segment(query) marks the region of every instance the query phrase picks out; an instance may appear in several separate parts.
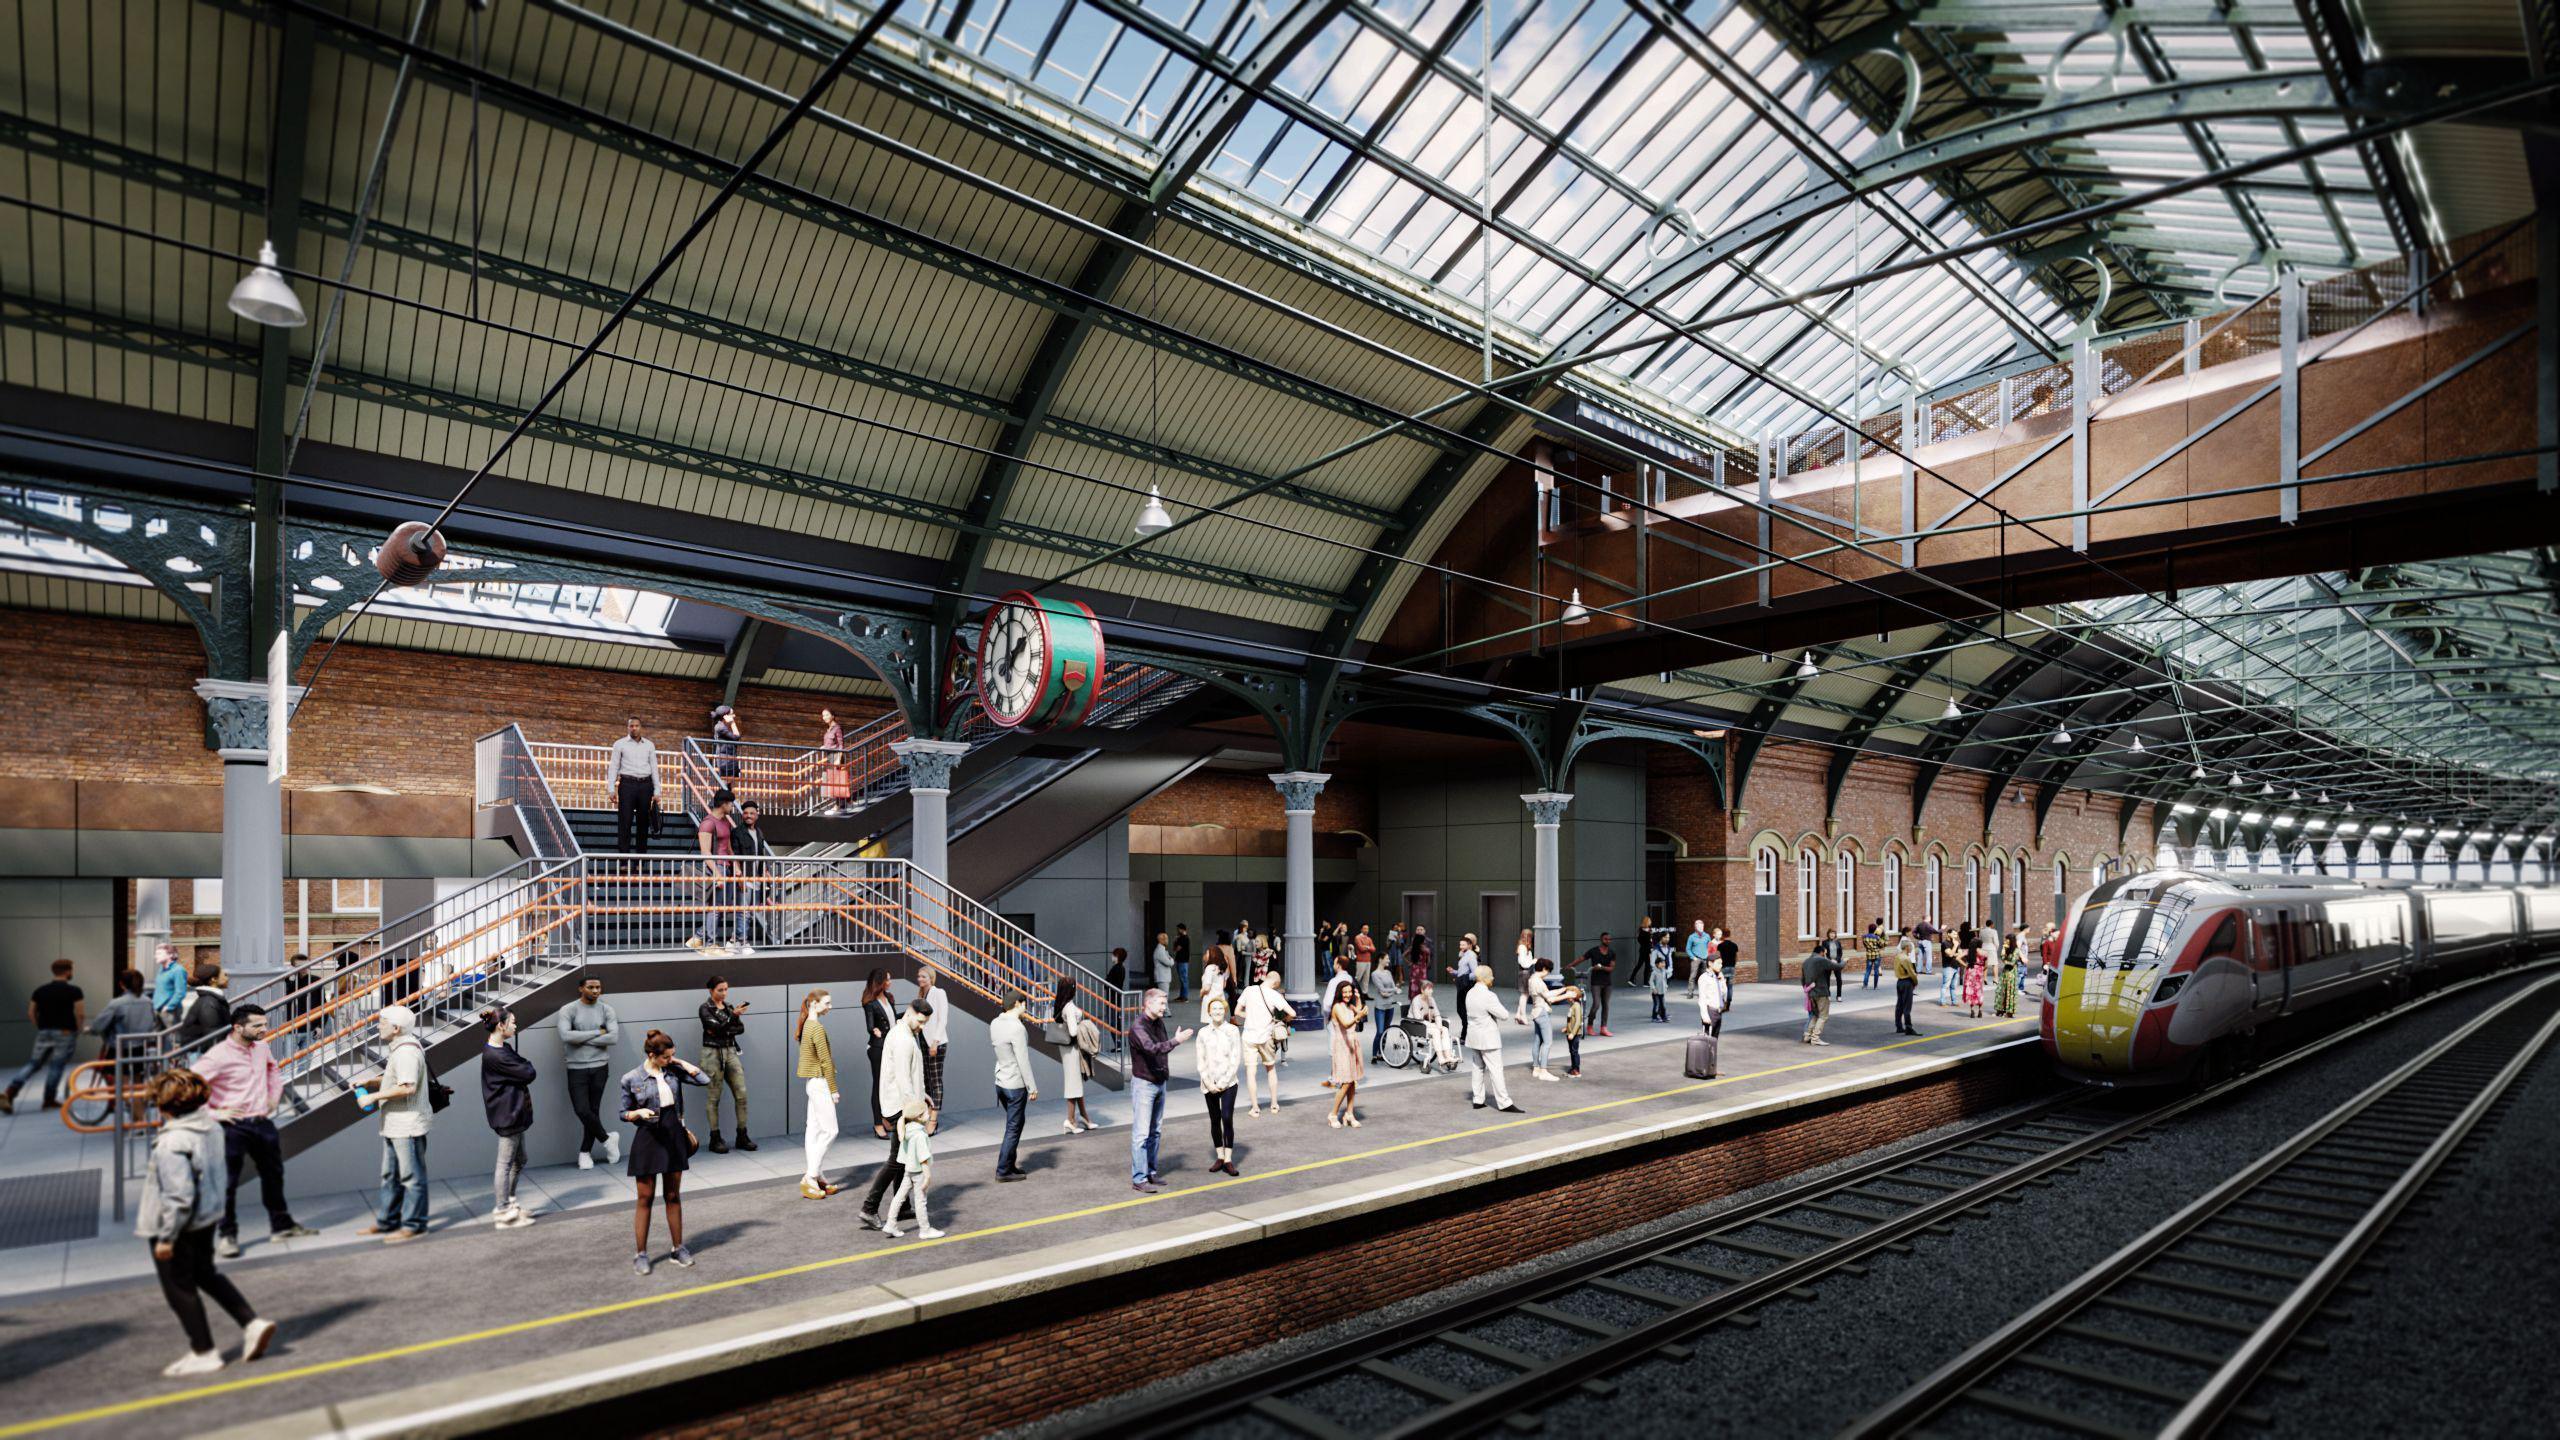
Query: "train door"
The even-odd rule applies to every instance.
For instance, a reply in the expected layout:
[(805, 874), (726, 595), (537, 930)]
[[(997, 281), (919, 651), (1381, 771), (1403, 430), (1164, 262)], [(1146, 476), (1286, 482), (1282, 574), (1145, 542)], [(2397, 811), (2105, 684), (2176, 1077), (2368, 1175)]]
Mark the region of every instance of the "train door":
[(2251, 948), (2251, 966), (2257, 977), (2260, 1010), (2280, 1016), (2289, 1010), (2294, 969), (2300, 958), (2297, 952), (2298, 938), (2290, 911), (2278, 910), (2273, 926), (2256, 925), (2258, 943)]

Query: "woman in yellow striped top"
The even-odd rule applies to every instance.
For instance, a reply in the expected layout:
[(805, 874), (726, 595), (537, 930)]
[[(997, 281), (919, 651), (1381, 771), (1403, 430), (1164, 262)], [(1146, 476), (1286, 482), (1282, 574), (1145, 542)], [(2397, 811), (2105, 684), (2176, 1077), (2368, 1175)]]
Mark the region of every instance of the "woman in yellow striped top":
[(805, 1169), (800, 1191), (805, 1198), (824, 1199), (840, 1188), (827, 1183), (822, 1172), (826, 1149), (838, 1133), (836, 1108), (839, 1097), (835, 1064), (822, 1016), (832, 1007), (828, 990), (814, 988), (804, 996), (795, 1030), (798, 1047), (797, 1076), (805, 1082), (807, 1117), (804, 1131)]

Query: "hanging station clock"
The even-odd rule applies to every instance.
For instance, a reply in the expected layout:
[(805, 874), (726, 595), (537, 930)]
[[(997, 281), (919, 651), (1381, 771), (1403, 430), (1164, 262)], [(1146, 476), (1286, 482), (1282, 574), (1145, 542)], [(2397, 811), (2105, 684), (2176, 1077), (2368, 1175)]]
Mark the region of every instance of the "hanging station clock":
[(978, 647), (976, 689), (980, 705), (994, 723), (1017, 730), (1038, 731), (1082, 722), (1098, 697), (1104, 662), (1104, 644), (1100, 625), (1092, 610), (1079, 602), (1034, 596), (1019, 590), (998, 599), (983, 617)]

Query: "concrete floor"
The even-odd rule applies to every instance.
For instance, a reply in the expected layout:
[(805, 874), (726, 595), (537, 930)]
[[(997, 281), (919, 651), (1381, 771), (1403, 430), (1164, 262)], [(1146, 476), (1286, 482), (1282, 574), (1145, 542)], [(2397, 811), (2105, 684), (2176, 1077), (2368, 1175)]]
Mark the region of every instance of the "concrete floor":
[[(0, 1310), (0, 1439), (77, 1425), (81, 1434), (189, 1433), (442, 1379), (498, 1363), (629, 1337), (635, 1326), (662, 1327), (801, 1301), (961, 1263), (1021, 1256), (1028, 1265), (1045, 1246), (1344, 1181), (1412, 1162), (1414, 1150), (1500, 1129), (1529, 1140), (1554, 1123), (1753, 1100), (1927, 1056), (2012, 1040), (2034, 1020), (1963, 1022), (1922, 1001), (1923, 1040), (1894, 1043), (1886, 991), (1851, 992), (1826, 1050), (1800, 1046), (1793, 987), (1746, 988), (1725, 1039), (1723, 1078), (1709, 1086), (1682, 1080), (1676, 1044), (1690, 1029), (1675, 995), (1672, 1024), (1622, 1023), (1617, 1038), (1585, 1042), (1585, 1080), (1547, 1085), (1526, 1078), (1526, 1029), (1506, 1035), (1511, 1085), (1527, 1116), (1469, 1109), (1464, 1077), (1385, 1072), (1363, 1088), (1363, 1130), (1327, 1128), (1320, 1052), (1306, 1046), (1286, 1073), (1292, 1098), (1280, 1114), (1239, 1119), (1241, 1180), (1211, 1177), (1197, 1092), (1182, 1087), (1169, 1100), (1162, 1170), (1173, 1189), (1155, 1197), (1131, 1193), (1124, 1134), (1060, 1135), (1056, 1097), (1043, 1097), (1022, 1158), (1033, 1179), (1009, 1186), (993, 1182), (988, 1116), (954, 1117), (941, 1138), (931, 1208), (949, 1239), (893, 1241), (855, 1226), (858, 1192), (815, 1203), (798, 1197), (799, 1146), (772, 1143), (755, 1156), (702, 1157), (687, 1185), (688, 1238), (700, 1266), (633, 1275), (628, 1180), (604, 1170), (527, 1172), (528, 1191), (555, 1205), (534, 1228), (500, 1233), (479, 1222), (488, 1200), (485, 1177), (446, 1177), (431, 1239), (388, 1251), (351, 1233), (366, 1222), (365, 1198), (351, 1194), (298, 1203), (298, 1217), (325, 1230), (321, 1240), (271, 1246), (261, 1241), (225, 1269), (283, 1330), (276, 1350), (260, 1363), (182, 1385), (156, 1374), (184, 1345), (156, 1290), (143, 1244), (115, 1229), (47, 1255), (0, 1254), (21, 1288)], [(0, 1123), (0, 1162), (54, 1150), (29, 1124), (72, 1138), (51, 1115)], [(864, 1180), (884, 1147), (860, 1132), (837, 1141), (831, 1160), (840, 1179)], [(1126, 1131), (1126, 1100), (1096, 1087), (1090, 1097), (1094, 1118)], [(218, 1340), (236, 1348), (236, 1332), (217, 1315)], [(662, 1222), (650, 1248), (668, 1246)]]

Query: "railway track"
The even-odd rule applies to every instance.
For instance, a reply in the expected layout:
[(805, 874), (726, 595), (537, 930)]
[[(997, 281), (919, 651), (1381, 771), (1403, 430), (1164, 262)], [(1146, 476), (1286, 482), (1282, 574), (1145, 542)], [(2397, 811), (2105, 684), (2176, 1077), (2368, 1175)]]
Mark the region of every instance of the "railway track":
[[(1573, 1392), (1610, 1393), (1609, 1373), (1648, 1358), (1687, 1359), (1689, 1339), (1718, 1324), (1751, 1325), (1752, 1310), (1781, 1298), (1811, 1299), (1814, 1281), (1864, 1273), (1863, 1258), (1910, 1242), (2194, 1109), (2412, 1012), (2495, 979), (2466, 981), (2296, 1048), (2254, 1070), (2184, 1096), (2066, 1095), (1782, 1191), (1344, 1338), (1280, 1364), (1180, 1388), (1137, 1406), (1107, 1408), (1058, 1432), (1070, 1436), (1159, 1437), (1212, 1434), (1354, 1440), (1438, 1437), (1527, 1424), (1545, 1406)], [(1327, 1404), (1315, 1393), (1339, 1383), (1359, 1387), (1357, 1405)], [(1348, 1411), (1365, 1417), (1355, 1428), (1337, 1418)]]
[(2286, 1379), (2274, 1364), (2304, 1324), (2339, 1295), (2359, 1260), (2477, 1130), (2530, 1064), (2560, 1036), (2560, 977), (2509, 998), (2385, 1076), (1859, 1422), (1847, 1433), (1856, 1437), (1997, 1434), (2185, 1439), (2205, 1435), (2226, 1419), (2263, 1420), (2244, 1400), (2261, 1379)]

